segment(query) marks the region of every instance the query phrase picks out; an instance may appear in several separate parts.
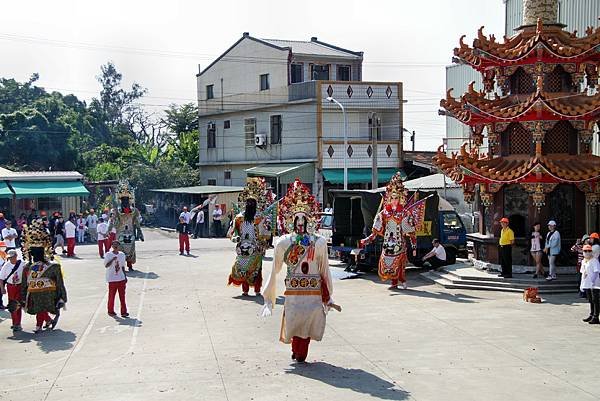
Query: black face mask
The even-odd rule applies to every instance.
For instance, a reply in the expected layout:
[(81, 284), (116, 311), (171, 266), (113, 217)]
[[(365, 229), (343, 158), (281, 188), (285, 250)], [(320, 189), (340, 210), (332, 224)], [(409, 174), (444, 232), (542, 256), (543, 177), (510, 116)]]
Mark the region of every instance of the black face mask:
[(121, 204), (122, 208), (129, 208), (130, 206), (130, 199), (126, 197), (122, 197), (124, 198), (121, 198)]
[(246, 204), (244, 214), (244, 220), (247, 222), (254, 222), (255, 214), (256, 216), (257, 205), (255, 200), (251, 199), (250, 199), (246, 201)]

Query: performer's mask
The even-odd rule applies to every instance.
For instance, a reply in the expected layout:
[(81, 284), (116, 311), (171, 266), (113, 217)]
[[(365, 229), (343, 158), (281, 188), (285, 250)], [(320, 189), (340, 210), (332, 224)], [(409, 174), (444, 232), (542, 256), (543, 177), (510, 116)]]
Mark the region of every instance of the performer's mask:
[(294, 231), (299, 234), (303, 234), (307, 233), (307, 221), (306, 217), (303, 213), (299, 213), (295, 216), (294, 221)]
[(130, 207), (130, 201), (129, 197), (123, 197), (119, 199), (121, 200), (121, 206), (122, 208), (126, 208)]

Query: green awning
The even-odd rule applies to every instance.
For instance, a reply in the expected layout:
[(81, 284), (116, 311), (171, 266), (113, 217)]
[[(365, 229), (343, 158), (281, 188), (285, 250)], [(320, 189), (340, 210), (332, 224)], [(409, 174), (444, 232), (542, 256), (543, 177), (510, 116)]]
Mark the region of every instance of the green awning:
[(10, 185), (18, 198), (56, 197), (77, 196), (88, 196), (89, 192), (80, 181), (11, 181)]
[(13, 197), (13, 193), (12, 192), (6, 183), (7, 182), (1, 181), (0, 182), (0, 198), (11, 198)]
[[(348, 184), (369, 183), (372, 181), (372, 169), (368, 168), (350, 168), (348, 171)], [(343, 169), (324, 169), (323, 173), (325, 180), (332, 184), (343, 184)], [(398, 170), (394, 168), (378, 168), (378, 183), (387, 183)], [(400, 171), (404, 180), (406, 178), (406, 174), (400, 170)]]
[(312, 163), (303, 163), (299, 164), (267, 164), (246, 169), (247, 176), (278, 178), (281, 184), (288, 184), (293, 182), (297, 177), (304, 182), (312, 182), (314, 179), (314, 168)]

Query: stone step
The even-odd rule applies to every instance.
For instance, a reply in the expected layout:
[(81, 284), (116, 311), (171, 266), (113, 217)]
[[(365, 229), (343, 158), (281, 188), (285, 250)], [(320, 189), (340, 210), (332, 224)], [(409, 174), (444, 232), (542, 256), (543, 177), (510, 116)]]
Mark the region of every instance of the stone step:
[(576, 285), (560, 284), (528, 285), (506, 282), (479, 280), (466, 280), (458, 279), (449, 274), (433, 271), (421, 273), (422, 277), (437, 284), (449, 289), (462, 289), (477, 290), (496, 291), (522, 293), (525, 288), (536, 286), (541, 294), (558, 293), (565, 293), (574, 292), (578, 289)]
[(501, 279), (501, 280), (486, 280), (480, 277), (476, 279), (469, 278), (468, 276), (460, 276), (453, 274), (437, 271), (439, 272), (434, 272), (446, 280), (450, 281), (455, 284), (480, 285), (516, 288), (514, 289), (523, 290), (530, 287), (536, 287), (539, 289), (564, 289), (571, 290), (578, 287), (574, 283), (566, 282), (560, 282), (557, 280), (549, 282), (545, 280), (541, 281), (531, 280), (521, 280), (507, 279), (503, 281), (502, 278), (494, 277)]
[(574, 275), (565, 275), (559, 276), (553, 281), (549, 282), (543, 278), (537, 279), (533, 279), (531, 274), (516, 274), (511, 278), (507, 279), (502, 277), (499, 277), (495, 274), (486, 273), (477, 271), (478, 275), (466, 273), (464, 271), (469, 269), (463, 269), (441, 268), (442, 272), (453, 276), (461, 280), (480, 281), (492, 281), (502, 283), (510, 283), (527, 285), (528, 287), (532, 286), (553, 285), (557, 285), (561, 284), (579, 286), (579, 279)]

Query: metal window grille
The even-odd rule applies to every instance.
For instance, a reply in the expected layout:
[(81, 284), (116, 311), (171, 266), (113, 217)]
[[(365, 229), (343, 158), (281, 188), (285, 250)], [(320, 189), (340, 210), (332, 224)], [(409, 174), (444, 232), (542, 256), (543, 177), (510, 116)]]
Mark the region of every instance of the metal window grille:
[(568, 121), (560, 121), (555, 124), (553, 128), (546, 132), (542, 149), (544, 154), (568, 154), (570, 148), (569, 144), (571, 140), (571, 136), (577, 137), (573, 132), (573, 128)]
[(518, 68), (511, 77), (511, 94), (528, 94), (533, 93), (535, 88), (534, 81), (532, 75), (528, 73), (521, 68)]
[(509, 154), (528, 154), (531, 152), (532, 136), (529, 130), (525, 129), (522, 125), (518, 124), (513, 124), (509, 129)]

